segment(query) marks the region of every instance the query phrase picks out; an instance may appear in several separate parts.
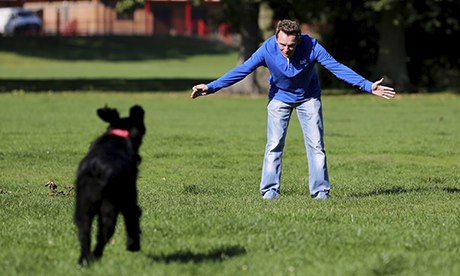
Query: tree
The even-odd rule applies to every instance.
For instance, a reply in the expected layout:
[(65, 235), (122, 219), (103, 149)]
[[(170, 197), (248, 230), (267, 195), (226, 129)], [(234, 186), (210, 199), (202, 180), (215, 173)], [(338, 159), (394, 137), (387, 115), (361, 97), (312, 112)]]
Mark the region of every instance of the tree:
[[(460, 31), (460, 22), (457, 15), (460, 8), (460, 0), (370, 0), (366, 1), (316, 0), (303, 1), (289, 0), (221, 0), (222, 8), (222, 20), (232, 25), (233, 31), (241, 34), (240, 56), (237, 64), (247, 59), (259, 46), (261, 42), (273, 33), (273, 24), (276, 19), (292, 18), (320, 27), (317, 31), (319, 39), (336, 58), (354, 69), (360, 68), (359, 72), (372, 80), (385, 76), (388, 84), (393, 86), (399, 91), (413, 91), (422, 86), (441, 88), (449, 87), (456, 80), (460, 78), (460, 60), (457, 52), (460, 47), (457, 37)], [(261, 68), (230, 89), (244, 94), (266, 93), (267, 85), (267, 71)], [(127, 8), (142, 4), (146, 0), (122, 0), (116, 5), (120, 8)], [(335, 87), (340, 84), (328, 74), (324, 74), (324, 83), (333, 83)], [(421, 51), (421, 45), (425, 46), (430, 51)], [(194, 4), (200, 4), (202, 0), (194, 0)]]
[[(254, 23), (243, 20), (241, 25), (234, 21), (247, 16), (244, 11), (251, 3), (251, 9), (255, 10), (254, 5), (259, 5), (259, 16), (266, 14), (267, 4), (272, 10), (271, 14), (274, 19), (291, 18), (318, 26), (327, 26), (318, 30), (321, 42), (332, 47), (327, 47), (330, 51), (342, 53), (344, 63), (354, 68), (360, 68), (372, 80), (385, 76), (388, 84), (394, 86), (398, 91), (405, 92), (418, 91), (420, 86), (424, 86), (442, 89), (457, 85), (454, 80), (459, 79), (460, 70), (458, 50), (460, 46), (456, 38), (460, 30), (460, 23), (457, 15), (460, 7), (460, 0), (373, 0), (369, 1), (313, 0), (306, 1), (284, 0), (268, 0), (264, 1), (252, 0), (221, 0), (228, 6), (235, 6), (226, 12), (232, 23), (240, 27), (236, 29), (242, 32), (243, 44), (247, 42), (245, 37), (260, 37), (261, 27), (258, 33), (252, 27)], [(253, 52), (254, 43), (252, 47), (241, 47), (241, 62)], [(250, 81), (254, 83), (264, 83), (266, 79)], [(425, 45), (429, 51), (421, 51), (421, 45)], [(259, 90), (259, 94), (267, 92)]]
[[(239, 0), (222, 1), (223, 5), (222, 9), (226, 15), (223, 20), (230, 23), (234, 31), (241, 35), (241, 42), (239, 48), (239, 56), (237, 64), (241, 64), (253, 54), (257, 49), (262, 41), (263, 37), (267, 35), (267, 30), (270, 29), (269, 25), (273, 20), (270, 16), (269, 5), (265, 1)], [(234, 93), (245, 94), (256, 94), (265, 93), (268, 88), (267, 77), (268, 79), (268, 72), (265, 68), (261, 67), (241, 81), (230, 87), (224, 90)], [(260, 10), (262, 10), (262, 17), (259, 16)]]
[[(377, 79), (383, 74), (391, 84), (399, 91), (419, 91), (421, 86), (443, 89), (456, 85), (451, 81), (459, 78), (460, 67), (457, 50), (460, 46), (455, 37), (459, 35), (460, 27), (458, 16), (460, 8), (460, 0), (383, 0), (361, 1), (353, 0), (344, 2), (339, 0), (319, 1), (293, 1), (294, 11), (303, 11), (295, 15), (304, 20), (326, 18), (329, 28), (321, 30), (326, 42), (331, 44), (330, 50), (339, 52), (339, 56), (347, 53), (340, 53), (344, 45), (348, 45), (347, 51), (353, 53), (354, 57), (347, 56), (347, 60), (357, 60), (360, 69), (372, 59), (376, 65), (371, 68), (371, 79)], [(353, 46), (353, 41), (358, 42)]]

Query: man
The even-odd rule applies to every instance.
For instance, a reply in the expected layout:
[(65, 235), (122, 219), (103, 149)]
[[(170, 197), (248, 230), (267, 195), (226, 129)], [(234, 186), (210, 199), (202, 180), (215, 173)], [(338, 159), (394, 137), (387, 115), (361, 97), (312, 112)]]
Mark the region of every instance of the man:
[(268, 107), (267, 141), (260, 185), (260, 191), (263, 199), (270, 200), (280, 198), (280, 182), (282, 167), (282, 157), (287, 130), (292, 111), (296, 110), (303, 134), (308, 162), (309, 174), (309, 188), (311, 197), (317, 199), (325, 199), (329, 197), (330, 186), (323, 140), (323, 122), (321, 102), (321, 91), (315, 66), (317, 62), (323, 66), (340, 79), (362, 90), (387, 99), (393, 98), (395, 93), (393, 88), (381, 85), (383, 78), (373, 83), (367, 80), (346, 66), (338, 62), (319, 44), (317, 40), (305, 34), (301, 34), (300, 27), (296, 21), (288, 20), (283, 20), (278, 23), (275, 35), (266, 40), (250, 58), (218, 79), (207, 84), (193, 85), (191, 98), (212, 94), (222, 88), (227, 87), (241, 80), (260, 66), (266, 66), (270, 72), (269, 82), (270, 86), (268, 96), (269, 100)]

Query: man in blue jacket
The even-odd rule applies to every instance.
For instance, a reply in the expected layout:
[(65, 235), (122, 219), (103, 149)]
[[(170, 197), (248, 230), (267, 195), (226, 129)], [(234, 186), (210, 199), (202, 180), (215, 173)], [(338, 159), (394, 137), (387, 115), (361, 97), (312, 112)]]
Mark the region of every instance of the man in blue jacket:
[(268, 105), (267, 142), (264, 158), (260, 188), (261, 196), (267, 200), (280, 198), (280, 185), (282, 157), (288, 125), (293, 110), (295, 109), (302, 129), (308, 162), (309, 174), (309, 188), (311, 197), (317, 199), (328, 199), (330, 188), (323, 138), (323, 122), (321, 102), (321, 91), (318, 76), (314, 66), (318, 62), (340, 79), (366, 92), (388, 99), (394, 98), (395, 93), (393, 88), (381, 85), (383, 78), (373, 83), (364, 78), (346, 66), (337, 61), (319, 44), (317, 40), (305, 34), (301, 34), (300, 27), (296, 21), (288, 20), (283, 20), (278, 23), (275, 35), (266, 40), (250, 58), (218, 79), (207, 84), (193, 85), (191, 98), (212, 94), (223, 88), (230, 86), (241, 80), (260, 66), (266, 66), (270, 72), (269, 82), (270, 86), (268, 95), (269, 101)]

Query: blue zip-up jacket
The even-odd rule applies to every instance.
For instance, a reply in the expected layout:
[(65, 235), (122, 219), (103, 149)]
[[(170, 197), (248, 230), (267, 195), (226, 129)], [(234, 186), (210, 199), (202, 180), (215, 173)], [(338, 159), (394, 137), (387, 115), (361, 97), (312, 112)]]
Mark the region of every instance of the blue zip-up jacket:
[(305, 34), (301, 34), (301, 43), (298, 44), (294, 53), (289, 60), (283, 56), (280, 49), (276, 42), (276, 37), (272, 36), (263, 43), (250, 58), (240, 65), (231, 70), (218, 79), (207, 84), (208, 88), (207, 93), (210, 94), (216, 92), (221, 89), (232, 85), (241, 80), (260, 66), (264, 66), (268, 68), (270, 72), (270, 76), (268, 80), (270, 85), (269, 95), (269, 100), (275, 99), (288, 103), (296, 103), (303, 102), (311, 98), (318, 98), (321, 94), (319, 79), (315, 67), (316, 62), (322, 65), (340, 79), (366, 92), (371, 92), (372, 83), (352, 70), (348, 67), (338, 62), (319, 44), (317, 40)]

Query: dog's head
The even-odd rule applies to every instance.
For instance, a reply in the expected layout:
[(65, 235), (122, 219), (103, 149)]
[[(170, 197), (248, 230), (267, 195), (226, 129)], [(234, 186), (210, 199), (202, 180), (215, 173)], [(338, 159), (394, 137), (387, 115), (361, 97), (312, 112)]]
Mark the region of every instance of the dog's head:
[(98, 116), (105, 122), (109, 123), (107, 133), (131, 139), (131, 140), (136, 151), (138, 150), (142, 142), (142, 139), (146, 131), (144, 123), (144, 111), (142, 107), (138, 105), (135, 105), (130, 108), (129, 117), (120, 118), (119, 114), (117, 110), (106, 106), (103, 108), (99, 108), (97, 111)]

